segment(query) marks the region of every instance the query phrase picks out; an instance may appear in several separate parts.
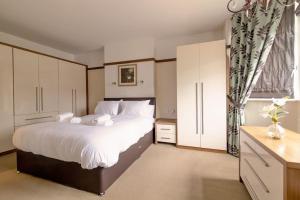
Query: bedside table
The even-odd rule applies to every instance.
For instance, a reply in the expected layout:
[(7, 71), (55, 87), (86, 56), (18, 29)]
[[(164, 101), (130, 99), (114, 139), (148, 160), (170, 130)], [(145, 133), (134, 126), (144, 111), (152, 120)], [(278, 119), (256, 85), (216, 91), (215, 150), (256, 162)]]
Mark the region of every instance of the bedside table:
[(155, 123), (155, 143), (159, 142), (170, 143), (176, 144), (176, 119), (169, 119), (159, 118), (161, 119), (157, 119)]

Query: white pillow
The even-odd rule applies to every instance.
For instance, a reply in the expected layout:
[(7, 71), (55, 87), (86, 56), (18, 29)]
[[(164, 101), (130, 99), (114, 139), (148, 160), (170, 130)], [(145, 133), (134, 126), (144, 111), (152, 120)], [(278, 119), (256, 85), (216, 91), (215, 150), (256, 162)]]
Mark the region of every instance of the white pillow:
[(99, 101), (97, 104), (96, 108), (95, 109), (95, 114), (102, 115), (108, 114), (111, 115), (117, 115), (118, 113), (119, 105), (120, 101)]
[(147, 105), (144, 109), (141, 114), (143, 117), (148, 117), (153, 118), (154, 117), (155, 107), (154, 105)]
[(141, 116), (147, 105), (149, 105), (150, 101), (151, 100), (146, 100), (144, 101), (124, 101), (120, 102), (120, 114), (125, 115), (136, 115)]

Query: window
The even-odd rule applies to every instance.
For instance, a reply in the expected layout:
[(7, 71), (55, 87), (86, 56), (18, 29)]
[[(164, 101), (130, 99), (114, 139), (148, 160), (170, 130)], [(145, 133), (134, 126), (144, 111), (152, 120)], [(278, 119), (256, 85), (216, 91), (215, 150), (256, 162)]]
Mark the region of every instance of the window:
[(260, 77), (256, 85), (251, 94), (250, 98), (279, 98), (287, 96), (291, 98), (299, 98), (299, 72), (297, 69), (298, 61), (298, 49), (300, 46), (299, 40), (300, 40), (297, 36), (300, 36), (300, 32), (298, 28), (300, 24), (300, 17), (295, 17), (295, 6), (290, 6), (292, 7), (287, 7), (284, 13), (277, 32), (275, 40), (267, 60)]

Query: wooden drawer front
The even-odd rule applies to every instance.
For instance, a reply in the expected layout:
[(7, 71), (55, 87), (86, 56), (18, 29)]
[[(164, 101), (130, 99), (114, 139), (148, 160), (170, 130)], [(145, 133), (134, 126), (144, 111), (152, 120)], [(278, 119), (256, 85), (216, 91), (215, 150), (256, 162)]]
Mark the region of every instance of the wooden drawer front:
[(169, 134), (176, 134), (176, 129), (175, 125), (168, 125), (158, 124), (157, 127), (157, 132)]
[(15, 125), (16, 127), (21, 126), (32, 124), (45, 122), (54, 121), (55, 121), (56, 117), (58, 113), (56, 112), (52, 112), (54, 113), (45, 113), (39, 114), (23, 115), (15, 116)]
[(161, 142), (172, 143), (176, 143), (176, 135), (174, 134), (162, 133), (158, 133), (157, 136), (157, 141)]
[[(282, 164), (253, 140), (241, 131), (241, 136), (240, 140), (241, 144), (241, 173), (245, 174), (249, 176), (249, 182), (256, 180), (260, 184), (253, 184), (254, 189), (260, 185), (263, 189), (263, 191), (268, 190), (267, 197), (272, 200), (283, 199), (284, 180), (283, 175), (284, 169)], [(262, 199), (267, 199), (266, 197)], [(260, 194), (260, 192), (257, 193)]]

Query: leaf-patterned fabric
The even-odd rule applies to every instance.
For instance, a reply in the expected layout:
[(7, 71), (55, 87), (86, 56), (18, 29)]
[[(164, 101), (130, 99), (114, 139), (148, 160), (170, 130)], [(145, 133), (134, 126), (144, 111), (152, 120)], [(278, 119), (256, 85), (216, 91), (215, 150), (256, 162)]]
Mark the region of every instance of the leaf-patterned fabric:
[(229, 153), (235, 156), (239, 156), (239, 133), (240, 125), (244, 125), (244, 108), (253, 88), (255, 85), (259, 77), (263, 67), (266, 61), (271, 48), (285, 7), (284, 5), (286, 2), (279, 3), (275, 0), (271, 0), (267, 8), (259, 2), (255, 2), (247, 13), (244, 11), (233, 15), (232, 20), (232, 30), (231, 51), (230, 64), (231, 62), (230, 70), (229, 93), (228, 97), (230, 101), (228, 112), (228, 118), (227, 133), (228, 141), (227, 148)]

